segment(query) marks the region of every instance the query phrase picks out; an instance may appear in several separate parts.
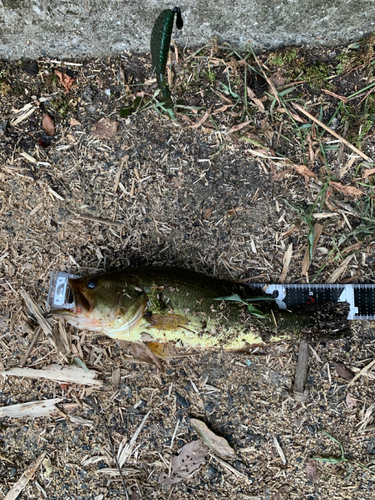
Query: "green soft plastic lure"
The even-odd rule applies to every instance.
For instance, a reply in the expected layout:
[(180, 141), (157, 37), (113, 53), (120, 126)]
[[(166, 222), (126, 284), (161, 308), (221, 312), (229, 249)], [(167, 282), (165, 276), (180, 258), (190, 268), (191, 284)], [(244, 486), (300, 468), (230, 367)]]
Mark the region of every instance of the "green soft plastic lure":
[(172, 108), (173, 106), (170, 90), (165, 79), (165, 73), (169, 50), (173, 25), (175, 14), (177, 14), (176, 25), (178, 29), (182, 29), (183, 25), (180, 8), (176, 6), (173, 10), (167, 9), (162, 11), (156, 20), (153, 27), (151, 35), (151, 46), (152, 64), (154, 72), (155, 72), (158, 84), (164, 98), (166, 108)]

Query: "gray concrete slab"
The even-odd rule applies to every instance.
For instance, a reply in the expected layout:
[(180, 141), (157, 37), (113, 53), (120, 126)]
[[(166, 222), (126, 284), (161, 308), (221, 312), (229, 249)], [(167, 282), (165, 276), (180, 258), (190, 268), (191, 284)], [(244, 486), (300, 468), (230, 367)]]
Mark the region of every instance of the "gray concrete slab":
[[(131, 0), (125, 1), (111, 0), (0, 0), (0, 59), (36, 58), (46, 56), (57, 58), (95, 57), (119, 54), (124, 51), (144, 52), (149, 50), (149, 41), (153, 23), (160, 11), (175, 6), (164, 0)], [(314, 46), (322, 44), (335, 45), (358, 39), (375, 29), (375, 2), (371, 0), (230, 0), (186, 0), (182, 5), (184, 29), (173, 34), (180, 45), (201, 46), (216, 37), (238, 46), (251, 41), (256, 49), (271, 49), (290, 44)]]

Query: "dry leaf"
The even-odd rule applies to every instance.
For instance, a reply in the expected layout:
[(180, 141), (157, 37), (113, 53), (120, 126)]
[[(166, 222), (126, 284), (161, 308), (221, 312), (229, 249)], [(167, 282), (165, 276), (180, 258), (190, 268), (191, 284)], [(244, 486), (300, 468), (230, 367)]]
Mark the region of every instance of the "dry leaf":
[(191, 126), (190, 128), (194, 129), (199, 127), (200, 126), (207, 120), (211, 113), (212, 107), (212, 105), (205, 113), (200, 121)]
[(357, 160), (358, 156), (354, 155), (356, 156), (350, 156), (348, 162), (340, 168), (339, 177), (342, 178), (343, 178), (346, 173), (352, 168), (353, 164)]
[[(154, 348), (151, 349), (147, 344), (117, 340), (117, 344), (123, 349), (130, 350), (135, 359), (144, 362), (156, 365), (164, 373), (164, 367), (161, 361), (154, 353)], [(153, 347), (152, 343), (151, 341), (150, 346)]]
[(362, 242), (358, 242), (351, 245), (350, 245), (341, 251), (342, 256), (343, 255), (356, 251), (360, 249), (362, 245)]
[(290, 498), (289, 494), (290, 490), (290, 488), (288, 485), (284, 485), (278, 489), (274, 497), (275, 499), (280, 500), (286, 500)]
[[(322, 225), (318, 223), (316, 223), (314, 227), (314, 237), (313, 248), (312, 252), (314, 253), (316, 249), (317, 245), (323, 229)], [(307, 272), (310, 265), (309, 255), (310, 257), (309, 247), (307, 247), (305, 253), (302, 264), (302, 268), (301, 273), (304, 276)]]
[(74, 118), (71, 118), (70, 121), (70, 126), (79, 126), (82, 124), (79, 121)]
[(101, 120), (95, 124), (94, 123), (93, 135), (98, 138), (101, 139), (105, 139), (110, 138), (116, 134), (118, 126), (118, 122), (107, 118)]
[(234, 126), (228, 131), (228, 134), (238, 131), (242, 129), (251, 124), (251, 121), (249, 120)]
[(50, 136), (54, 136), (55, 132), (55, 127), (53, 122), (51, 118), (48, 114), (44, 113), (43, 112), (42, 122), (42, 126), (46, 133)]
[[(192, 96), (188, 95), (190, 96), (186, 96), (186, 101), (189, 106), (198, 106), (201, 100), (201, 98), (196, 96)], [(156, 79), (155, 80), (156, 82)]]
[(210, 208), (205, 209), (203, 213), (203, 218), (205, 219), (209, 219), (211, 216), (213, 211), (213, 207), (208, 207)]
[(292, 169), (288, 168), (290, 169), (281, 170), (283, 171), (276, 173), (272, 175), (271, 180), (275, 182), (280, 182), (284, 180), (286, 176), (292, 172)]
[(336, 362), (335, 361), (334, 366), (339, 376), (349, 381), (353, 379), (354, 378), (354, 374), (345, 364)]
[(119, 367), (112, 372), (112, 383), (114, 387), (115, 390), (117, 390), (119, 386), (121, 374), (121, 371)]
[(375, 168), (371, 168), (373, 169), (367, 169), (363, 172), (362, 177), (362, 179), (366, 179), (370, 176), (374, 174), (375, 174)]
[(228, 105), (223, 105), (222, 107), (217, 109), (213, 111), (213, 114), (217, 114), (225, 111), (229, 108), (233, 106), (233, 104), (226, 104)]
[(287, 249), (284, 255), (283, 262), (283, 269), (282, 274), (281, 274), (279, 279), (280, 283), (284, 283), (288, 272), (291, 259), (293, 251), (293, 244), (291, 243)]
[(350, 196), (360, 196), (365, 195), (363, 191), (353, 186), (345, 186), (338, 182), (330, 181), (329, 180), (329, 184), (335, 189), (341, 192), (345, 195)]
[(203, 442), (217, 455), (222, 458), (227, 459), (234, 458), (236, 455), (234, 451), (229, 444), (225, 438), (218, 436), (209, 429), (205, 423), (199, 420), (192, 418), (191, 417), (190, 422), (193, 428)]
[(158, 481), (160, 485), (169, 485), (177, 483), (181, 481), (197, 469), (204, 461), (209, 449), (200, 439), (187, 444), (180, 449), (178, 456), (174, 456), (172, 460), (170, 477), (166, 472), (161, 474)]
[(316, 177), (316, 174), (309, 169), (304, 165), (300, 165), (292, 164), (293, 168), (300, 174), (304, 176), (311, 177)]
[(337, 207), (333, 206), (329, 199), (332, 194), (332, 189), (328, 188), (326, 194), (325, 199), (325, 203), (330, 210), (332, 211), (336, 211), (337, 209)]
[(357, 404), (357, 400), (353, 397), (351, 393), (347, 392), (346, 399), (346, 403), (349, 409), (355, 408)]
[(183, 180), (181, 176), (176, 177), (175, 175), (174, 177), (172, 177), (170, 181), (170, 186), (171, 184), (172, 189), (177, 190), (181, 189), (183, 184)]
[(283, 75), (282, 77), (282, 70), (280, 69), (279, 68), (276, 72), (271, 75), (270, 79), (275, 86), (275, 87), (279, 87), (285, 84), (287, 80)]
[(55, 73), (58, 77), (60, 81), (66, 90), (65, 89), (65, 94), (67, 94), (70, 90), (75, 79), (72, 77), (68, 76), (68, 75), (57, 70), (55, 70)]
[(260, 99), (256, 97), (255, 93), (253, 91), (250, 87), (247, 87), (247, 92), (249, 99), (255, 103), (258, 108), (259, 111), (261, 112), (265, 110), (263, 103)]
[(166, 342), (149, 342), (148, 341), (147, 346), (156, 357), (168, 361), (173, 359), (175, 357), (172, 355), (171, 348), (171, 344), (170, 344)]
[(309, 460), (306, 463), (306, 472), (307, 476), (310, 481), (315, 481), (317, 478), (317, 465), (315, 461)]

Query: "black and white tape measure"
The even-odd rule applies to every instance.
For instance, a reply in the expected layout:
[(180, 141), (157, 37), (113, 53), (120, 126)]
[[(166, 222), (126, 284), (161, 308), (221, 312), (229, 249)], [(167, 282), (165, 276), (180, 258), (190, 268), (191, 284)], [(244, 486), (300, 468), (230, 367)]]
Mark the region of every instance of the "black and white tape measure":
[(255, 284), (249, 284), (249, 286), (257, 288), (262, 288), (264, 292), (274, 298), (280, 310), (281, 309), (289, 309), (296, 305), (311, 304), (321, 304), (329, 302), (347, 302), (350, 308), (347, 320), (375, 320), (375, 284), (273, 284), (269, 285)]

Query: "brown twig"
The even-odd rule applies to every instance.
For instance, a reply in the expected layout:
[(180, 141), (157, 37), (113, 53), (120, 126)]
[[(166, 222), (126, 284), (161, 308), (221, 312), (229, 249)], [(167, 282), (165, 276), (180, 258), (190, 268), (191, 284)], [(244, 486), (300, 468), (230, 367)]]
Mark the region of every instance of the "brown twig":
[(308, 347), (308, 343), (305, 339), (300, 342), (299, 350), (297, 366), (295, 379), (294, 390), (293, 388), (294, 398), (298, 401), (304, 403), (308, 396), (308, 390), (305, 389), (305, 384), (307, 375), (309, 355)]
[(296, 109), (305, 115), (316, 123), (323, 128), (332, 135), (338, 139), (347, 146), (358, 154), (364, 159), (367, 161), (372, 162), (372, 159), (365, 154), (341, 136), (335, 132), (323, 123), (308, 112), (296, 103), (293, 103), (294, 108)]
[(38, 339), (42, 329), (41, 326), (38, 326), (35, 332), (32, 340), (25, 354), (20, 363), (20, 367), (23, 367), (25, 364)]
[(374, 57), (362, 64), (353, 68), (345, 74), (340, 77), (337, 81), (340, 81), (346, 77), (354, 71), (361, 68), (361, 67), (365, 66), (375, 59), (375, 57)]
[(129, 155), (124, 155), (124, 156), (120, 164), (119, 170), (118, 171), (116, 175), (114, 188), (114, 192), (116, 192), (119, 184), (122, 171), (124, 165), (128, 166), (127, 162), (129, 158)]
[(80, 214), (77, 214), (80, 220), (81, 219), (88, 220), (94, 222), (106, 225), (110, 225), (118, 227), (119, 229), (123, 229), (124, 228), (124, 224), (119, 222), (113, 221), (92, 216), (88, 216)]
[(322, 89), (324, 93), (325, 93), (343, 101), (345, 104), (348, 100), (348, 98), (344, 96), (339, 95), (333, 92), (326, 89)]

